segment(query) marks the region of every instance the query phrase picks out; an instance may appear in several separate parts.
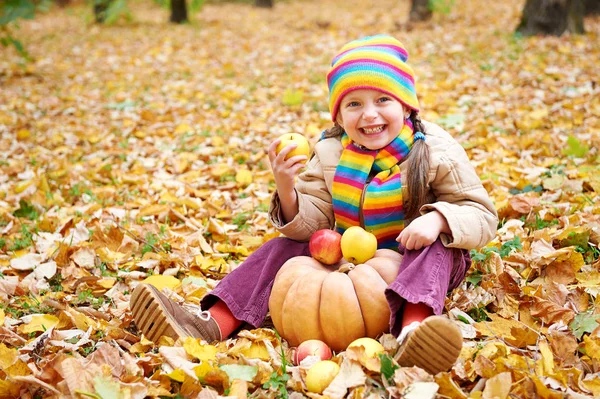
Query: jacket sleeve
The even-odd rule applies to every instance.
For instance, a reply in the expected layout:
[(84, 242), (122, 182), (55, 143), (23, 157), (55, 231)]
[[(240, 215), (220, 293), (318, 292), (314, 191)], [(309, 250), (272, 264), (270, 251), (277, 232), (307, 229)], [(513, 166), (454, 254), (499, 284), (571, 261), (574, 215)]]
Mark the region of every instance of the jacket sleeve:
[(441, 239), (445, 246), (470, 250), (484, 246), (494, 238), (498, 222), (497, 212), (487, 192), (483, 186), (465, 151), (458, 142), (453, 142), (440, 156), (438, 166), (435, 177), (431, 183), (431, 188), (438, 201), (424, 205), (420, 210), (422, 214), (435, 210), (442, 214), (448, 222), (452, 235), (441, 234)]
[(316, 153), (309, 161), (305, 170), (298, 177), (295, 189), (298, 197), (299, 207), (299, 213), (290, 221), (284, 224), (282, 215), (280, 200), (277, 192), (273, 193), (269, 211), (269, 217), (275, 228), (287, 237), (294, 240), (301, 241), (308, 241), (314, 232), (321, 229), (333, 229), (335, 222), (331, 194), (328, 189), (326, 184), (322, 167), (319, 157)]

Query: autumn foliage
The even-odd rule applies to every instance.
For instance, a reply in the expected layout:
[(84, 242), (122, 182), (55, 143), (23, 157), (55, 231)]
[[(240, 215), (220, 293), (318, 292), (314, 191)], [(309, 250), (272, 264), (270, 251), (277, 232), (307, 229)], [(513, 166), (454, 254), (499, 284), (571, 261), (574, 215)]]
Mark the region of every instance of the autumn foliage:
[(314, 144), (329, 122), (325, 76), (330, 58), (346, 41), (369, 34), (391, 33), (406, 44), (416, 73), (423, 119), (443, 125), (463, 144), (499, 211), (501, 223), (494, 242), (473, 254), (473, 264), (464, 283), (447, 297), (446, 312), (460, 323), (465, 340), (461, 357), (450, 372), (431, 376), (419, 369), (398, 368), (392, 358), (397, 344), (389, 334), (379, 338), (386, 351), (380, 358), (367, 358), (356, 347), (333, 357), (341, 371), (324, 393), (331, 398), (400, 396), (407, 388), (457, 398), (547, 398), (600, 396), (600, 267), (598, 246), (600, 239), (600, 108), (598, 54), (600, 18), (586, 18), (586, 35), (522, 38), (513, 34), (523, 5), (521, 1), (481, 2), (474, 0), (456, 0), (448, 14), (434, 14), (430, 21), (405, 28), (410, 4), (396, 0), (327, 2), (290, 0), (265, 10), (246, 3), (207, 3), (190, 25), (174, 26), (165, 22), (164, 11), (150, 2), (129, 2), (135, 21), (106, 26), (93, 25), (87, 5), (78, 3), (22, 22), (18, 34), (33, 60), (26, 64), (12, 47), (0, 49), (0, 397), (142, 398), (147, 397), (322, 397), (305, 391), (306, 366), (291, 366), (289, 345), (269, 327), (243, 331), (233, 339), (214, 345), (190, 339), (178, 347), (167, 339), (152, 343), (138, 333), (129, 310), (129, 294), (136, 283), (147, 281), (172, 291), (180, 301), (195, 304), (222, 278), (264, 242), (278, 235), (267, 220), (269, 197), (275, 187), (265, 152), (270, 142), (284, 133), (300, 132)]

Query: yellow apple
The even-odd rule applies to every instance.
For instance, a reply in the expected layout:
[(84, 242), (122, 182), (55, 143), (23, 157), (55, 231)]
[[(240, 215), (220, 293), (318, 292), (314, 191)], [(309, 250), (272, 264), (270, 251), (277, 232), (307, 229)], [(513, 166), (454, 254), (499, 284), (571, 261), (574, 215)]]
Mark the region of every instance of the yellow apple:
[(355, 340), (347, 346), (349, 347), (347, 348), (362, 346), (364, 347), (366, 356), (371, 358), (375, 356), (380, 353), (384, 353), (385, 349), (379, 342), (371, 338), (365, 337), (361, 338)]
[(324, 360), (316, 363), (309, 369), (305, 380), (308, 391), (315, 393), (321, 394), (329, 385), (337, 375), (339, 373), (340, 367), (334, 361), (328, 360)]
[(360, 264), (365, 262), (373, 257), (377, 250), (377, 240), (374, 234), (368, 232), (361, 227), (357, 226), (352, 226), (343, 233), (341, 241), (341, 246), (343, 257), (348, 261), (355, 264)]
[(308, 141), (303, 135), (296, 133), (290, 133), (279, 136), (280, 142), (275, 150), (278, 155), (287, 145), (296, 144), (296, 148), (288, 153), (285, 159), (289, 159), (291, 157), (299, 155), (306, 155), (307, 159), (304, 163), (307, 161), (310, 154), (310, 146)]

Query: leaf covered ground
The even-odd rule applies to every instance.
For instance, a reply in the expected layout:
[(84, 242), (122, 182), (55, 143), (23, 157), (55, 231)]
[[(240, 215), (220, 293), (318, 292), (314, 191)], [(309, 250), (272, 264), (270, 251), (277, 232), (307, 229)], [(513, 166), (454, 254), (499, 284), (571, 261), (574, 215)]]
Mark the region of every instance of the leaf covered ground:
[[(522, 1), (487, 2), (456, 0), (449, 14), (436, 14), (431, 22), (406, 25), (409, 3), (391, 0), (330, 2), (289, 0), (265, 11), (244, 3), (208, 3), (188, 26), (170, 26), (167, 12), (147, 2), (131, 2), (134, 21), (107, 26), (92, 25), (89, 7), (75, 4), (22, 23), (17, 35), (35, 60), (23, 66), (14, 50), (1, 48), (0, 67), (0, 397), (142, 398), (147, 397), (321, 397), (306, 392), (303, 379), (307, 369), (289, 365), (290, 349), (271, 329), (243, 330), (237, 337), (213, 346), (189, 339), (181, 348), (168, 340), (152, 343), (139, 335), (127, 304), (133, 287), (146, 279), (169, 288), (185, 302), (197, 303), (217, 282), (264, 242), (278, 235), (268, 222), (266, 212), (274, 185), (265, 151), (269, 143), (281, 134), (298, 131), (314, 142), (329, 124), (325, 75), (330, 58), (345, 42), (368, 34), (391, 33), (406, 44), (417, 76), (423, 118), (443, 125), (464, 145), (499, 211), (501, 222), (495, 241), (473, 254), (474, 263), (464, 284), (449, 295), (445, 309), (462, 324), (465, 346), (453, 370), (433, 377), (417, 369), (397, 368), (388, 355), (373, 362), (350, 350), (335, 356), (343, 371), (327, 393), (330, 398), (397, 397), (416, 387), (438, 387), (439, 398), (551, 398), (600, 396), (600, 267), (598, 246), (600, 239), (600, 115), (600, 18), (586, 18), (586, 36), (520, 38), (512, 33), (519, 20)], [(390, 336), (380, 338), (391, 356), (395, 346)]]

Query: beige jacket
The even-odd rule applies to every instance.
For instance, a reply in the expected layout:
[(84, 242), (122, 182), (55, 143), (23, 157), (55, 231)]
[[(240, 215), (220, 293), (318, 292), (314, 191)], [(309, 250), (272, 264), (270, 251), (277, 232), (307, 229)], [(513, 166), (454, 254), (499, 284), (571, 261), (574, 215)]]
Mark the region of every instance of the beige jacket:
[[(472, 249), (484, 246), (494, 238), (498, 221), (497, 213), (494, 206), (461, 145), (440, 127), (432, 123), (424, 122), (426, 139), (430, 152), (430, 168), (428, 185), (429, 191), (427, 203), (419, 209), (421, 214), (436, 210), (445, 217), (452, 232), (451, 236), (442, 233), (441, 238), (445, 246), (467, 249)], [(320, 141), (315, 145), (313, 157), (309, 161), (305, 170), (298, 177), (296, 188), (299, 204), (299, 212), (294, 219), (286, 224), (282, 223), (279, 198), (276, 192), (273, 196), (269, 213), (272, 223), (285, 236), (298, 241), (308, 241), (313, 233), (320, 229), (332, 229), (335, 223), (331, 192), (334, 174), (343, 149), (339, 138), (331, 138)], [(403, 185), (405, 184), (406, 162), (402, 162), (400, 166)]]

